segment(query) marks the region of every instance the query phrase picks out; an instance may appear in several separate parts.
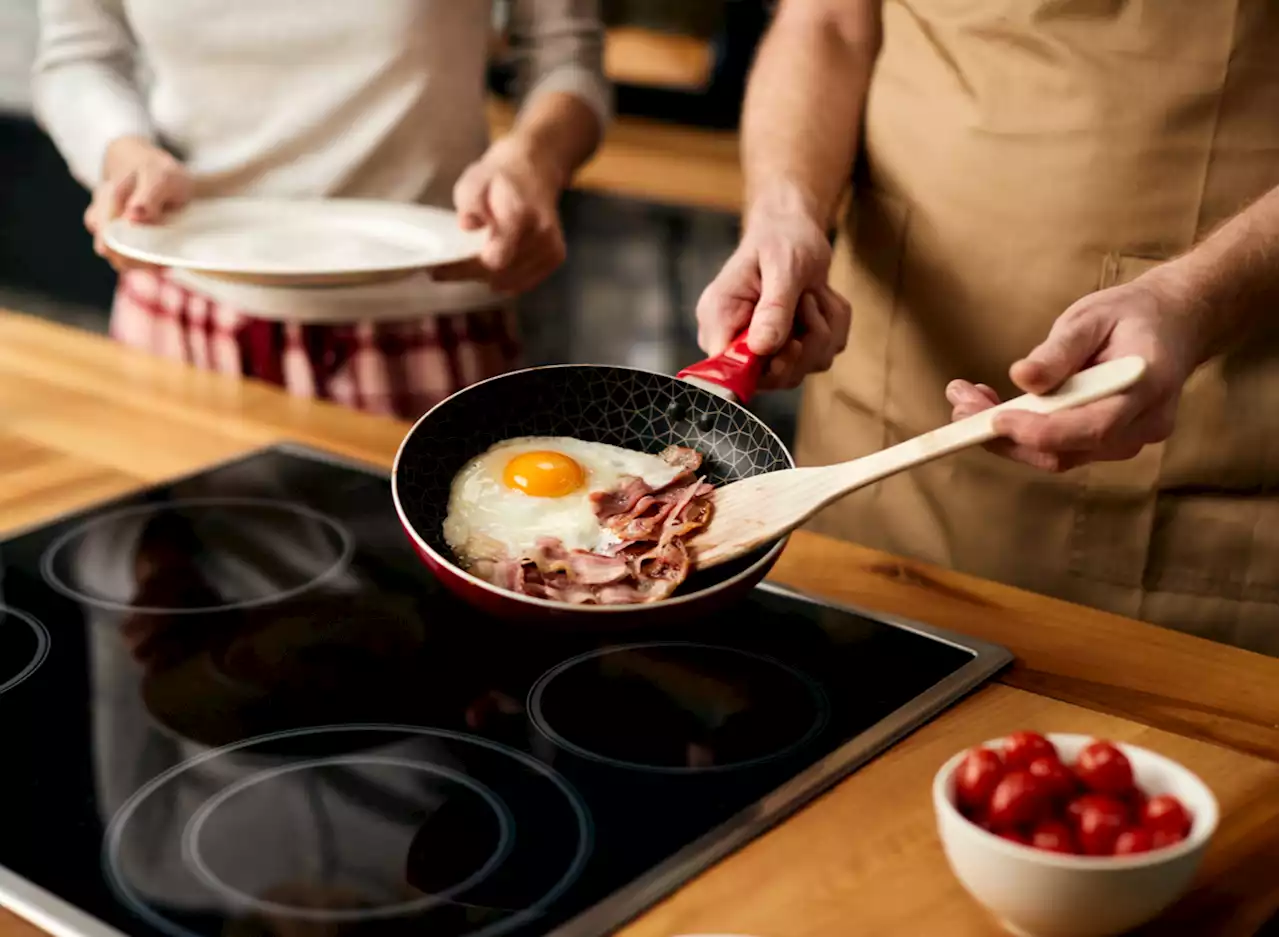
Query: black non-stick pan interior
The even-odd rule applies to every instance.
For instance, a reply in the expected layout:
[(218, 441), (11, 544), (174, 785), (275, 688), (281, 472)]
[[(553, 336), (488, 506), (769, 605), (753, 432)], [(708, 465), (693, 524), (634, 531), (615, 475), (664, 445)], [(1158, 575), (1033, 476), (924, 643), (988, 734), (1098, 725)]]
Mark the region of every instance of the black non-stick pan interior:
[[(453, 558), (442, 534), (451, 482), (466, 462), (501, 440), (525, 436), (567, 436), (655, 453), (672, 444), (692, 447), (704, 456), (703, 474), (715, 485), (794, 466), (789, 452), (773, 432), (748, 411), (688, 382), (653, 372), (606, 366), (563, 366), (524, 370), (477, 384), (447, 400), (421, 420), (407, 440), (397, 465), (397, 488), (405, 514), (415, 530), (441, 556)], [(732, 577), (759, 558), (754, 555), (691, 578), (680, 591), (686, 594)]]

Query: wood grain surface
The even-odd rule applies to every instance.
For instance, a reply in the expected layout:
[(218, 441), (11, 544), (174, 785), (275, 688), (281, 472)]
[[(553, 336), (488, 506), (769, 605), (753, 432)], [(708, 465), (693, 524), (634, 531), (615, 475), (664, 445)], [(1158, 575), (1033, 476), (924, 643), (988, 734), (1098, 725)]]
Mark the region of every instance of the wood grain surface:
[[(573, 188), (660, 203), (738, 213), (742, 207), (743, 185), (736, 132), (708, 130), (630, 117), (620, 117), (613, 121), (598, 152), (575, 176)], [(495, 137), (506, 132), (513, 123), (514, 111), (509, 103), (494, 98), (489, 104), (489, 123)]]
[(619, 26), (606, 30), (604, 48), (604, 72), (609, 81), (616, 83), (695, 91), (703, 88), (709, 83), (714, 59), (714, 51), (709, 41), (695, 36), (661, 32), (641, 27)]
[(1176, 759), (1196, 772), (1218, 796), (1225, 820), (1206, 858), (1198, 886), (1175, 908), (1140, 932), (1145, 937), (1198, 937), (1215, 934), (1253, 935), (1275, 899), (1254, 897), (1275, 888), (1276, 779), (1274, 765), (1203, 743), (1003, 686), (992, 686), (978, 692), (862, 769), (823, 798), (716, 867), (622, 932), (622, 937), (670, 937), (687, 934), (738, 934), (762, 937), (926, 937), (982, 937), (1001, 933), (981, 907), (970, 899), (949, 870), (935, 832), (930, 787), (939, 765), (962, 748), (1022, 728), (1090, 733), (1146, 747)]
[[(1270, 659), (821, 537), (798, 533), (774, 573), (786, 585), (1003, 643), (1019, 657), (1000, 685), (987, 687), (898, 745), (792, 819), (706, 874), (624, 931), (627, 937), (672, 937), (680, 933), (737, 932), (765, 937), (834, 937), (840, 935), (996, 934), (994, 925), (948, 872), (935, 835), (927, 790), (934, 771), (946, 757), (975, 741), (1019, 728), (1097, 733), (1147, 746), (1184, 762), (1213, 788), (1223, 806), (1223, 823), (1195, 888), (1177, 908), (1144, 934), (1249, 936), (1277, 905), (1277, 665)], [(315, 445), (377, 465), (389, 466), (405, 428), (402, 424), (288, 397), (262, 385), (206, 374), (123, 350), (105, 339), (0, 312), (0, 533), (284, 439)], [(0, 937), (40, 933), (0, 911)]]

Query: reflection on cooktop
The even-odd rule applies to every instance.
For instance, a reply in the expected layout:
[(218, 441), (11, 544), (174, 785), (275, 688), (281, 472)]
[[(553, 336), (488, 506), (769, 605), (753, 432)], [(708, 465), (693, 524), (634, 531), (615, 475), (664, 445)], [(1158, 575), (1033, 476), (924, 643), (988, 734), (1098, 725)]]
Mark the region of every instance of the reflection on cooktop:
[(806, 675), (773, 658), (729, 647), (676, 642), (627, 645), (597, 649), (558, 665), (538, 680), (529, 696), (529, 712), (534, 725), (552, 741), (575, 755), (625, 768), (671, 772), (701, 772), (746, 767), (786, 755), (818, 735), (827, 720), (827, 700), (820, 686)]
[[(147, 614), (187, 614), (240, 609), (286, 600), (339, 574), (349, 561), (355, 544), (341, 522), (303, 505), (256, 498), (201, 497), (131, 506), (102, 514), (65, 532), (42, 556), (42, 571), (49, 585), (67, 596), (101, 608)], [(110, 562), (109, 552), (129, 553), (132, 545), (133, 563)]]
[(9, 691), (30, 677), (43, 663), (48, 653), (50, 642), (48, 632), (44, 625), (32, 616), (18, 610), (0, 604), (0, 694)]
[(832, 780), (824, 774), (805, 781), (795, 802), (766, 797), (822, 762), (855, 765), (869, 748), (833, 756), (854, 737), (904, 731), (892, 718), (923, 719), (999, 667), (960, 645), (769, 590), (691, 627), (658, 627), (617, 635), (494, 621), (457, 602), (430, 577), (397, 522), (386, 476), (277, 448), (67, 519), (0, 544), (0, 724), (5, 725), (5, 768), (0, 777), (0, 901), (13, 900), (15, 876), (41, 886), (43, 920), (68, 921), (70, 906), (105, 924), (101, 932), (64, 924), (84, 937), (383, 937), (593, 937), (604, 934), (727, 850), (761, 828)]
[[(235, 743), (194, 757), (147, 783), (118, 810), (106, 832), (106, 866), (111, 886), (144, 920), (175, 937), (195, 935), (182, 913), (194, 907), (224, 906), (273, 930), (291, 920), (351, 926), (389, 918), (411, 919), (420, 932), (444, 935), (502, 933), (538, 915), (580, 876), (591, 851), (591, 822), (579, 795), (537, 760), (504, 746), (452, 732), (410, 726), (352, 725), (302, 729)], [(332, 754), (298, 759), (279, 752), (300, 746)]]

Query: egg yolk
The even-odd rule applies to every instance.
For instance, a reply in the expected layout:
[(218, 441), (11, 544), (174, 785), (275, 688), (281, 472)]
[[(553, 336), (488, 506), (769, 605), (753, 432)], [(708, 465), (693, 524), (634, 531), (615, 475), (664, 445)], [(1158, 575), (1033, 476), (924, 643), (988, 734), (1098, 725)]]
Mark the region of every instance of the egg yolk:
[(535, 497), (554, 498), (566, 495), (582, 487), (585, 481), (585, 472), (578, 462), (561, 452), (548, 450), (524, 452), (512, 458), (505, 466), (503, 481), (507, 487)]

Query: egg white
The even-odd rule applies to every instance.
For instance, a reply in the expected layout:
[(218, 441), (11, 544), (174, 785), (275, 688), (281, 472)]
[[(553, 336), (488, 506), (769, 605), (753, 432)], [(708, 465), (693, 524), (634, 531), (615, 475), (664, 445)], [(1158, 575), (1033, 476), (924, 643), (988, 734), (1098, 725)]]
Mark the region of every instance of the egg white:
[[(540, 537), (557, 537), (568, 548), (600, 552), (617, 539), (600, 524), (593, 510), (589, 494), (614, 489), (624, 476), (638, 477), (657, 490), (678, 477), (681, 470), (653, 454), (567, 437), (523, 437), (501, 441), (468, 463), (453, 479), (443, 532), (445, 540), (463, 562), (495, 558), (503, 552), (511, 559), (530, 554)], [(559, 451), (581, 465), (586, 479), (578, 490), (557, 498), (537, 497), (507, 487), (502, 480), (505, 467), (513, 457), (528, 451)]]

